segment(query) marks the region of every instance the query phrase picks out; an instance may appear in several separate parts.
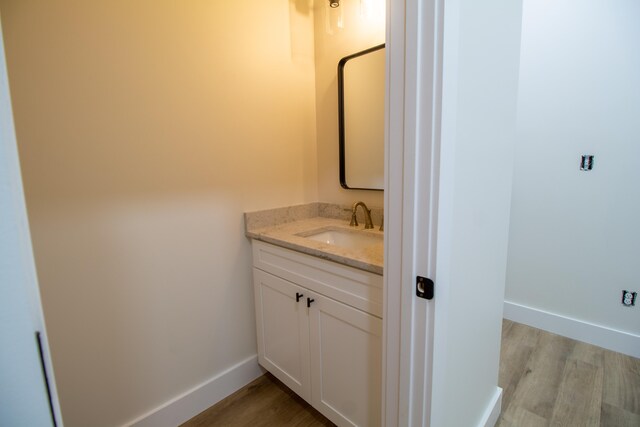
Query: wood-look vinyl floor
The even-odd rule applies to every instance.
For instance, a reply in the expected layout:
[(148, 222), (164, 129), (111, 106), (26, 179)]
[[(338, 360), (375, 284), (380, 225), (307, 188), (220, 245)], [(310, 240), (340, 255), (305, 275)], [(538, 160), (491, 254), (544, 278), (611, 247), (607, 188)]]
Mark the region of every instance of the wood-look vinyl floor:
[(503, 325), (499, 384), (503, 389), (502, 412), (497, 427), (570, 426), (583, 427), (640, 427), (640, 359), (638, 359), (510, 321), (504, 320)]
[(269, 373), (267, 373), (193, 418), (186, 422), (180, 427), (207, 427), (212, 426), (229, 427), (252, 426), (250, 427), (294, 426), (298, 427), (333, 426), (335, 425)]
[[(513, 322), (505, 320), (503, 324), (499, 385), (503, 388), (502, 413), (496, 427), (536, 427), (540, 426), (569, 427), (640, 427), (640, 360)], [(182, 427), (239, 426), (332, 426), (333, 424), (271, 375), (266, 374), (185, 423)]]

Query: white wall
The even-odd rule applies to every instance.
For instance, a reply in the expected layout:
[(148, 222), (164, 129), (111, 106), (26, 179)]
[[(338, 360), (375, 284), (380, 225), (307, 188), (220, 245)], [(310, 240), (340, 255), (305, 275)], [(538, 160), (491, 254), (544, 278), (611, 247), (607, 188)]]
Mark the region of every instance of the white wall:
[[(297, 14), (288, 2), (115, 0), (97, 2), (0, 0), (18, 140), (37, 267), (66, 426), (120, 426), (255, 354), (256, 348), (249, 243), (243, 232), (243, 212), (317, 200), (313, 44), (300, 39), (312, 37), (312, 17)], [(291, 25), (306, 27), (310, 31), (292, 38)]]
[(515, 139), (518, 63), (520, 42), (521, 2), (458, 0), (445, 1), (444, 31), (441, 156), (435, 297), (432, 426), (481, 426), (498, 416), (492, 410), (499, 401), (498, 378), (502, 313), (506, 266), (511, 185)]
[[(627, 308), (621, 305), (621, 289), (640, 291), (637, 266), (640, 255), (640, 138), (640, 2), (633, 0), (566, 0), (551, 2), (524, 0), (524, 10), (518, 112), (518, 138), (515, 165), (506, 295), (508, 302), (620, 331), (640, 335), (640, 308)], [(579, 163), (581, 154), (595, 154), (595, 166), (591, 172), (580, 172)]]
[[(326, 31), (326, 1), (315, 1), (315, 58), (317, 129), (318, 195), (320, 201), (344, 204), (350, 204), (361, 199), (370, 206), (383, 207), (383, 191), (373, 191), (345, 190), (340, 186), (339, 177), (338, 128), (338, 99), (337, 70), (338, 62), (344, 57), (385, 42), (385, 23), (384, 14), (365, 17), (361, 15), (360, 1), (342, 1), (340, 5), (344, 20), (344, 29), (330, 33)], [(383, 2), (383, 0), (368, 0), (373, 4)]]

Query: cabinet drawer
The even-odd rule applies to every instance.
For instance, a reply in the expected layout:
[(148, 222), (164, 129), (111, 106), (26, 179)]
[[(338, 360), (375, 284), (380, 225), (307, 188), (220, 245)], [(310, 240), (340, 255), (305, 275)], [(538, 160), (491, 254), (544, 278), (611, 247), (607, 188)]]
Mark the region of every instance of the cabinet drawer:
[(253, 251), (253, 265), (257, 268), (298, 284), (328, 297), (332, 298), (381, 318), (382, 314), (382, 296), (383, 278), (379, 275), (312, 256), (276, 246), (260, 241), (254, 240), (252, 245)]

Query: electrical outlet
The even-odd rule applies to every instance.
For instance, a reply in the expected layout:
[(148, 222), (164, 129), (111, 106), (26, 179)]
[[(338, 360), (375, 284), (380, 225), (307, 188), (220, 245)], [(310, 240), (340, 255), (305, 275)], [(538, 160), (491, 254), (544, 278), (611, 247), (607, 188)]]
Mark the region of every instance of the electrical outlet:
[(637, 292), (628, 291), (623, 289), (622, 294), (622, 304), (625, 306), (630, 307), (635, 306), (635, 301), (637, 296)]
[(593, 168), (594, 160), (594, 156), (592, 155), (582, 155), (581, 158), (580, 166), (580, 170), (585, 171), (591, 171)]

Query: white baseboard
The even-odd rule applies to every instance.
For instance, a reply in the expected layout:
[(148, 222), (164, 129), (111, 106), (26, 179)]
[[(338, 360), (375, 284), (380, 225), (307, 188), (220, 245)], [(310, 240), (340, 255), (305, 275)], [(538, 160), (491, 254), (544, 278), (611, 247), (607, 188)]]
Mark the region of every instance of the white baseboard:
[(626, 332), (613, 329), (549, 312), (510, 302), (505, 300), (504, 307), (504, 318), (531, 326), (573, 339), (591, 344), (640, 359), (640, 336)]
[(479, 427), (494, 427), (497, 422), (501, 412), (501, 404), (503, 388), (497, 387), (495, 392), (478, 426)]
[(244, 360), (192, 389), (187, 391), (158, 407), (126, 424), (125, 427), (175, 427), (183, 423), (236, 391), (265, 373), (259, 366), (257, 362), (257, 354)]

